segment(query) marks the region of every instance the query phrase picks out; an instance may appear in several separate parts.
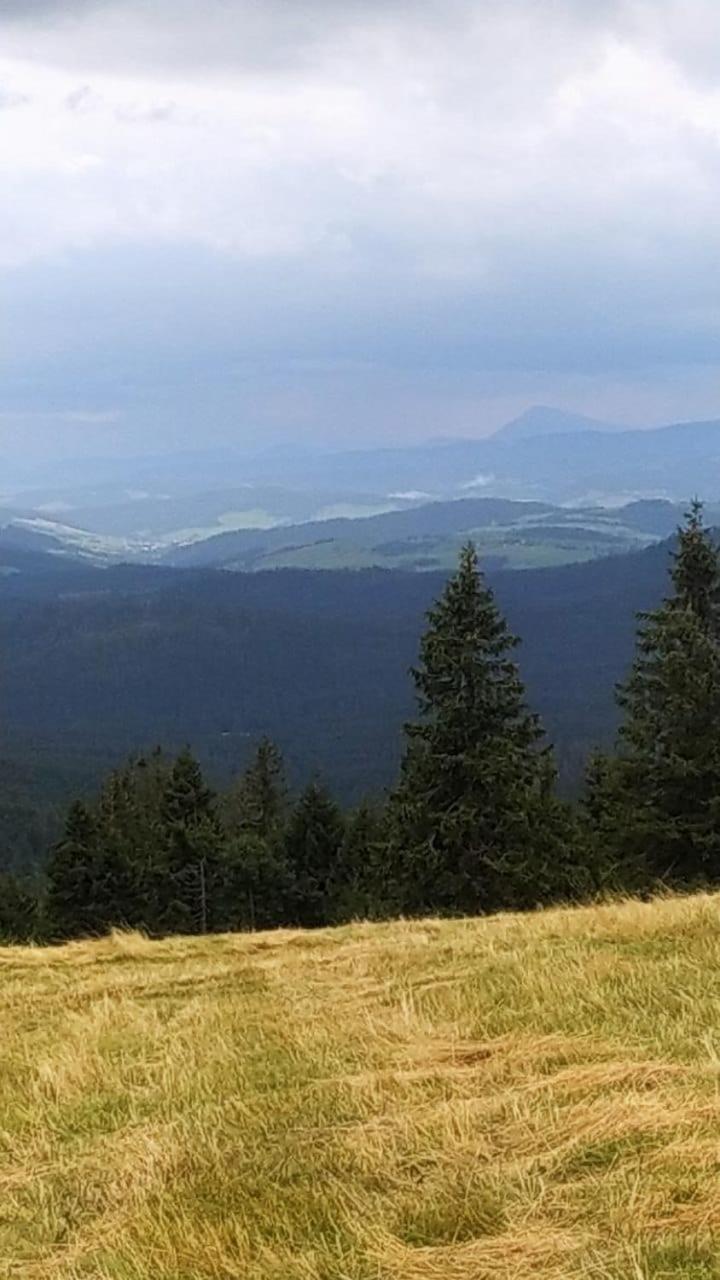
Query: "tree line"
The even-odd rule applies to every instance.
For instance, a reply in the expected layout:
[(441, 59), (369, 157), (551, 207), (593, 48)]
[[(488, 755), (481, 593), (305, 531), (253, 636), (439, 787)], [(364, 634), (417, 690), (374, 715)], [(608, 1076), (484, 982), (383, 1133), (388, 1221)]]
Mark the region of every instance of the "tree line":
[(353, 919), (428, 914), (475, 914), (586, 899), (602, 891), (651, 892), (660, 885), (687, 889), (720, 881), (720, 554), (696, 501), (678, 532), (667, 597), (655, 612), (640, 615), (635, 661), (629, 679), (616, 691), (623, 719), (615, 751), (591, 758), (582, 802), (573, 807), (558, 798), (553, 754), (537, 716), (528, 708), (515, 656), (518, 639), (510, 633), (479, 567), (475, 547), (468, 543), (441, 597), (429, 612), (414, 678), (419, 716), (405, 727), (405, 750), (397, 784), (383, 803), (344, 813), (321, 783), (313, 780), (298, 797), (290, 797), (279, 750), (270, 740), (261, 741), (247, 771), (223, 794), (213, 792), (189, 749), (170, 760), (159, 750), (111, 773), (94, 803), (74, 802), (39, 887), (10, 876), (0, 877), (0, 937), (57, 941), (132, 926), (154, 935), (335, 924)]

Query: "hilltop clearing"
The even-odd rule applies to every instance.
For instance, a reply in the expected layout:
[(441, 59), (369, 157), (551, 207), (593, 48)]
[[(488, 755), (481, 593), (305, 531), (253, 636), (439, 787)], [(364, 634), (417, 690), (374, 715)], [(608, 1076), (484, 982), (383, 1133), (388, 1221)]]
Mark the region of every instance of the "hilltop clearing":
[(650, 1277), (708, 1279), (720, 1276), (720, 1111), (717, 1022), (720, 975), (720, 895), (476, 919), (355, 926), (335, 930), (155, 941), (125, 934), (59, 948), (0, 950), (0, 1275), (38, 1280), (191, 1280), (639, 1280)]

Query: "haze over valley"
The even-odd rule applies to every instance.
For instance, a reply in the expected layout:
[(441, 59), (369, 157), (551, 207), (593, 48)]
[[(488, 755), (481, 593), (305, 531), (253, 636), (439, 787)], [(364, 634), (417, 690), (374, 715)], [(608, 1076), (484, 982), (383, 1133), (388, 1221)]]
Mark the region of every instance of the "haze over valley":
[(110, 563), (129, 560), (242, 568), (450, 567), (463, 537), (473, 533), (491, 564), (524, 567), (590, 558), (669, 535), (688, 496), (699, 495), (712, 503), (720, 487), (720, 420), (637, 431), (548, 408), (534, 408), (487, 438), (447, 440), (393, 449), (355, 450), (269, 450), (254, 454), (230, 449), (118, 460), (92, 459), (58, 468), (54, 485), (41, 485), (42, 466), (13, 485), (11, 468), (1, 498), (2, 541)]

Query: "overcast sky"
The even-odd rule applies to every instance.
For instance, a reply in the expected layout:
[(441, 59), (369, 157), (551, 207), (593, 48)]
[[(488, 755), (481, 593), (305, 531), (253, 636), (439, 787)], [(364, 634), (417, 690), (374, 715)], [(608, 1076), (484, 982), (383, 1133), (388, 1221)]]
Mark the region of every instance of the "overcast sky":
[(0, 448), (7, 453), (141, 451), (220, 441), (398, 441), (437, 435), (483, 434), (533, 402), (552, 403), (638, 425), (720, 414), (720, 2), (714, 0), (197, 0), (0, 0)]

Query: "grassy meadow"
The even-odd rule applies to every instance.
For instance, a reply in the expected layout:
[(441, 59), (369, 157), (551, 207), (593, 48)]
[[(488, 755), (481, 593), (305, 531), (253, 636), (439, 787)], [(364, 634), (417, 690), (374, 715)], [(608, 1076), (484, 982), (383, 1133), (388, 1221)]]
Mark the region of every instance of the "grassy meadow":
[(336, 930), (152, 941), (123, 934), (53, 949), (0, 949), (0, 1276), (33, 1280), (443, 1280), (709, 1280), (720, 1277), (720, 895), (467, 921), (357, 925)]

